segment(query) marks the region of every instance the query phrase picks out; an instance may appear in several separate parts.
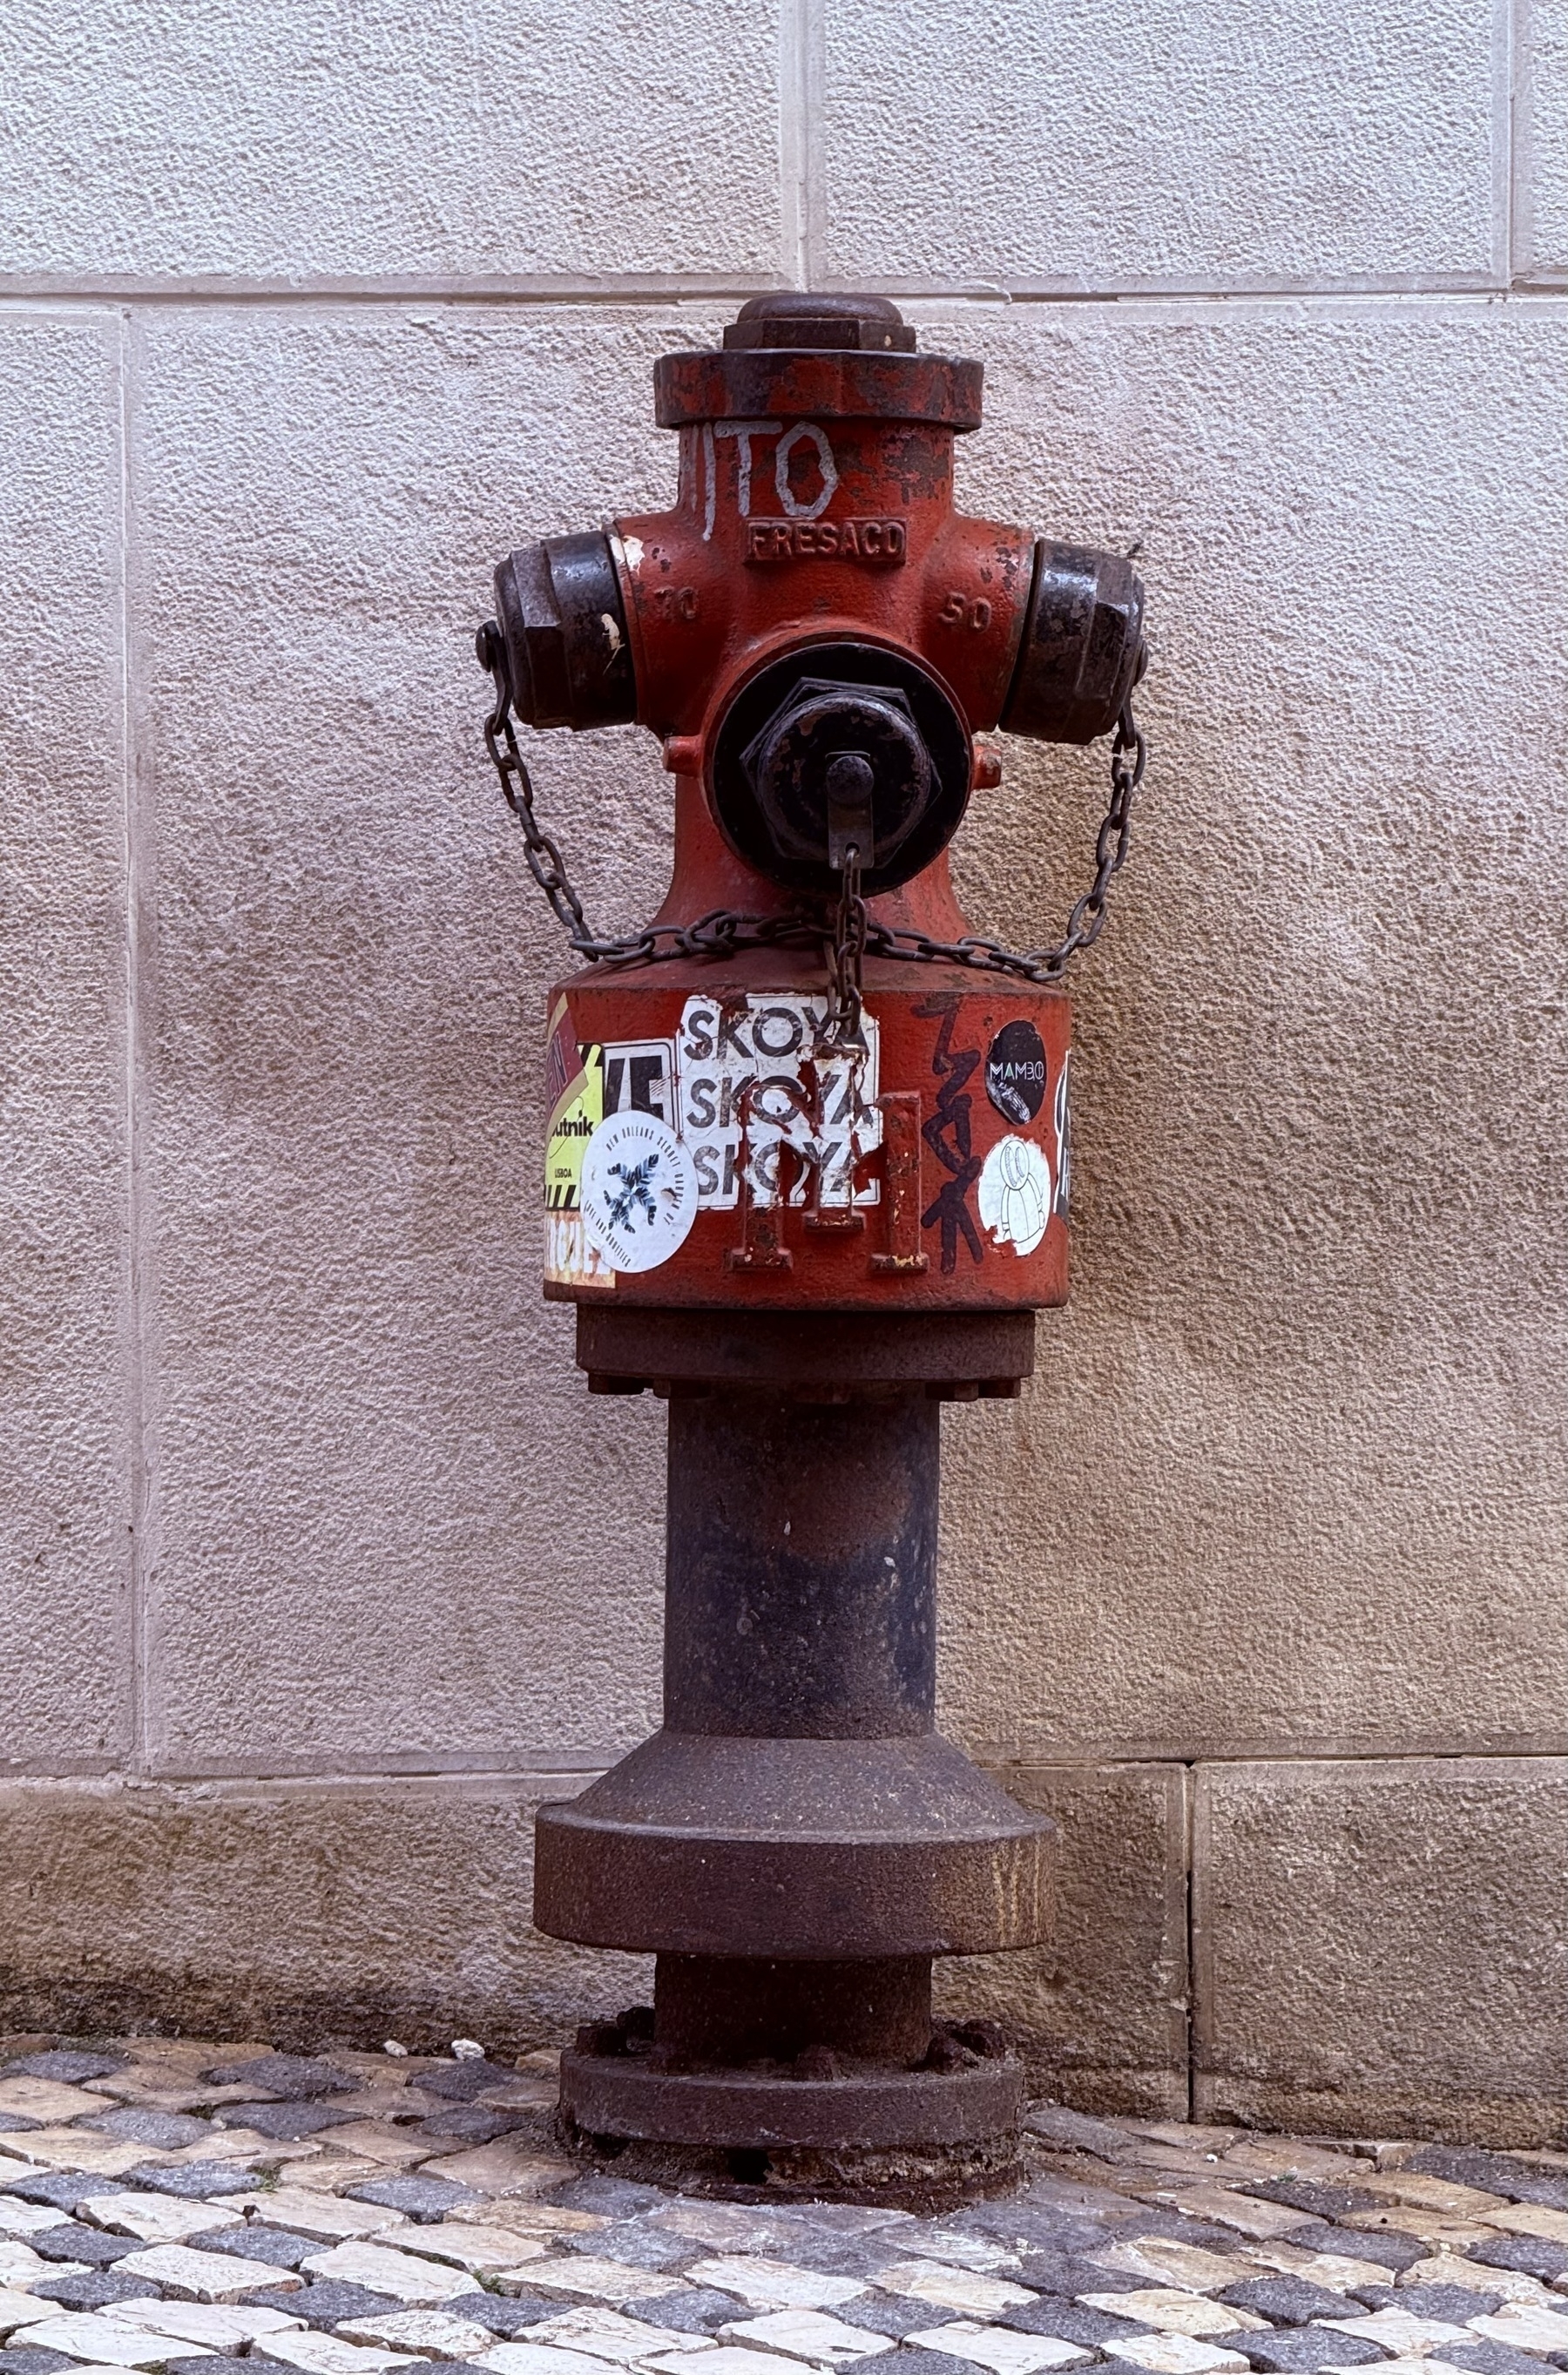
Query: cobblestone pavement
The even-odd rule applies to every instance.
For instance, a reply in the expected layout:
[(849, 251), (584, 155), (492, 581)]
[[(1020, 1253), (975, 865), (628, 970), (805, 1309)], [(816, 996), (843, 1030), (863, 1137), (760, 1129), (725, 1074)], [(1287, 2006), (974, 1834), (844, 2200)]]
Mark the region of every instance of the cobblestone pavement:
[(553, 2057), (532, 2054), (513, 2069), (462, 2050), (449, 2059), (348, 2053), (307, 2060), (258, 2048), (146, 2038), (13, 2053), (0, 2063), (0, 2375), (143, 2369), (175, 2375), (365, 2375), (443, 2362), (442, 2375), (772, 2374), (877, 2366), (888, 2375), (1022, 2375), (1104, 2362), (1166, 2375), (1303, 2375), (1376, 2365), (1386, 2375), (1528, 2375), (1568, 2367), (1568, 2155), (1301, 2139), (1149, 2121), (1091, 2120), (1046, 2104), (1031, 2113), (1032, 2174), (1020, 2192), (940, 2216), (824, 2204), (701, 2199), (582, 2171), (552, 2147)]

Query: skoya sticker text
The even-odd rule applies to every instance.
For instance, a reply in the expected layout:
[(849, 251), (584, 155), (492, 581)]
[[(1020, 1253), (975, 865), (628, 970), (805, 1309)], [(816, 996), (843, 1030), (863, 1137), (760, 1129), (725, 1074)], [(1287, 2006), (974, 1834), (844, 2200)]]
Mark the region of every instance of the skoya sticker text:
[(678, 1129), (694, 1163), (700, 1209), (732, 1209), (738, 1203), (744, 1157), (751, 1202), (762, 1208), (779, 1201), (785, 1147), (796, 1156), (785, 1191), (790, 1205), (805, 1204), (819, 1176), (818, 1199), (823, 1207), (875, 1204), (880, 1194), (877, 1180), (856, 1184), (855, 1168), (881, 1141), (881, 1116), (876, 1109), (880, 1037), (874, 1017), (864, 1017), (865, 1048), (820, 1050), (827, 1009), (825, 997), (774, 992), (722, 1000), (693, 995), (685, 1004), (675, 1046)]

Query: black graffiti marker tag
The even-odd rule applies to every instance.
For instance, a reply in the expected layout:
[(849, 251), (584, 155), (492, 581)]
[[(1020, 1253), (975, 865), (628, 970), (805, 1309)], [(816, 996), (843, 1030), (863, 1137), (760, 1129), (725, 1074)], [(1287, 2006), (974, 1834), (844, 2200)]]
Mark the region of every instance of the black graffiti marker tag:
[(1040, 1035), (1032, 1022), (1020, 1018), (1007, 1024), (992, 1041), (985, 1066), (985, 1086), (990, 1102), (1009, 1121), (1021, 1128), (1036, 1117), (1044, 1101), (1046, 1083), (1046, 1058)]
[(945, 1275), (956, 1270), (959, 1235), (961, 1232), (976, 1264), (984, 1260), (984, 1246), (967, 1199), (983, 1164), (971, 1152), (971, 1099), (963, 1086), (981, 1061), (979, 1048), (952, 1052), (949, 1042), (960, 1000), (954, 994), (934, 998), (912, 1010), (917, 1019), (942, 1019), (931, 1066), (939, 1082), (935, 1113), (922, 1127), (922, 1137), (949, 1176), (922, 1217), (922, 1227), (940, 1226), (940, 1269)]

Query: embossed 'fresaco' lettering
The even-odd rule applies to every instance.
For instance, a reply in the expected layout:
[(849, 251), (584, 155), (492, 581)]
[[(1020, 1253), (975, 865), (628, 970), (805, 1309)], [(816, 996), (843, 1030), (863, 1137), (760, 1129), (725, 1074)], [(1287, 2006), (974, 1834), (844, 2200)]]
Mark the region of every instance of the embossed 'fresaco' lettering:
[(753, 519), (747, 526), (747, 560), (763, 563), (810, 558), (851, 560), (883, 566), (902, 564), (907, 555), (907, 523), (902, 517), (830, 520)]

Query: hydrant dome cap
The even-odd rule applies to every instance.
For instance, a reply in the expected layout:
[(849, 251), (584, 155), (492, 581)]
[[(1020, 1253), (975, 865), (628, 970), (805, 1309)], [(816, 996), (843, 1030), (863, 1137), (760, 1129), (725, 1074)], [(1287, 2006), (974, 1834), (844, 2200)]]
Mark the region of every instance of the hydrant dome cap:
[(749, 301), (723, 335), (725, 349), (859, 349), (868, 351), (914, 351), (917, 335), (890, 299), (871, 295), (784, 290), (770, 292)]

